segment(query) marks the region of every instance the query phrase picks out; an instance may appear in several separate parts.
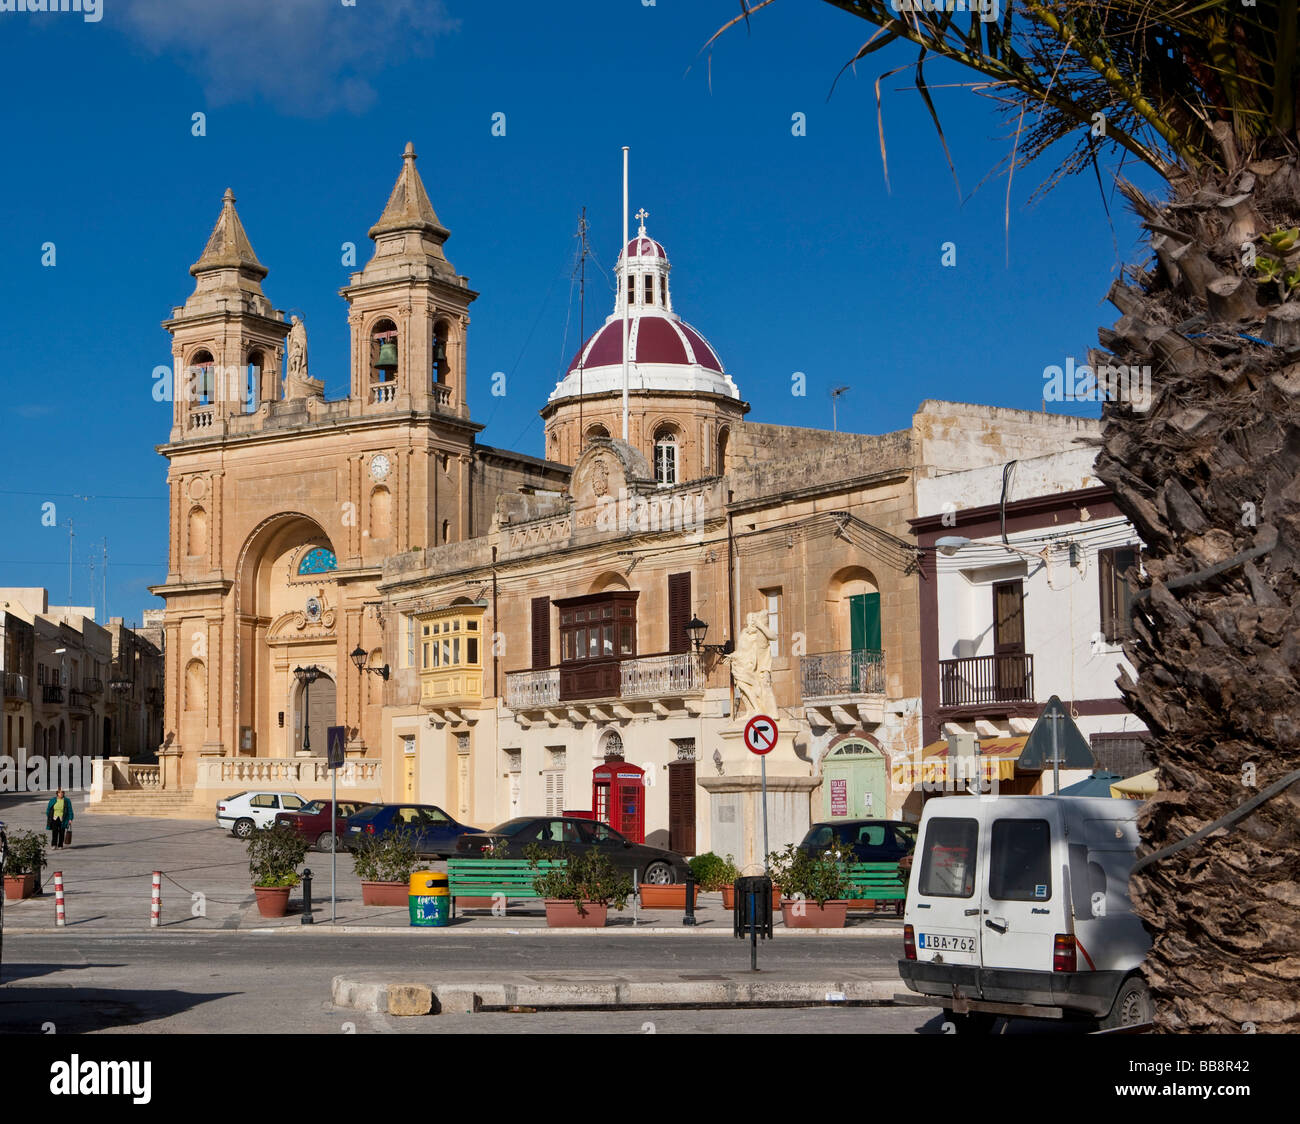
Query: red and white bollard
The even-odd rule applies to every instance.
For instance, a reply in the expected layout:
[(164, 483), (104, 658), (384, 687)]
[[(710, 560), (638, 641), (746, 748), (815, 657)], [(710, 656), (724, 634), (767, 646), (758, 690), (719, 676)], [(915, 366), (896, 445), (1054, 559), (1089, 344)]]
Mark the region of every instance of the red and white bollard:
[(155, 871), (152, 875), (152, 894), (150, 926), (155, 927), (160, 926), (161, 904), (161, 872)]
[(64, 890), (63, 880), (61, 872), (55, 872), (53, 876), (54, 880), (56, 912), (56, 927), (64, 927), (66, 924)]

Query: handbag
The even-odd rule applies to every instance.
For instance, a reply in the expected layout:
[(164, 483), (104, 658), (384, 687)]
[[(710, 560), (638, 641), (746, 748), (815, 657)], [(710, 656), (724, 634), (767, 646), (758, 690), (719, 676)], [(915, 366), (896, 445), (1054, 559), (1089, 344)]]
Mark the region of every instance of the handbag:
[(69, 828), (65, 830), (64, 836), (64, 840), (65, 844), (71, 842), (71, 829)]

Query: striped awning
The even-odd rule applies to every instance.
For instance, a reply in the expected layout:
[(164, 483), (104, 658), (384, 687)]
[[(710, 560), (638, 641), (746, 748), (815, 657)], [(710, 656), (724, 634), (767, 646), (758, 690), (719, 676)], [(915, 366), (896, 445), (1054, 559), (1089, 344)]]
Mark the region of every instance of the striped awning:
[(898, 787), (911, 787), (921, 784), (932, 785), (976, 779), (1004, 781), (1014, 779), (1016, 764), (1028, 740), (1027, 736), (981, 739), (979, 753), (970, 758), (972, 770), (979, 769), (978, 773), (972, 772), (970, 776), (960, 775), (958, 768), (952, 764), (947, 740), (937, 741), (923, 747), (919, 759), (912, 757), (895, 760), (892, 770), (892, 783)]

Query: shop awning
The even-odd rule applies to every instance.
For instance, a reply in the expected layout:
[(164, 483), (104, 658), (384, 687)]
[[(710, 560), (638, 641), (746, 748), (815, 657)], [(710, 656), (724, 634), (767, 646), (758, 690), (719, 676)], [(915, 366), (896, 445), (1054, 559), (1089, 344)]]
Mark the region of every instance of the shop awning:
[(1111, 786), (1117, 782), (1124, 781), (1122, 775), (1105, 770), (1096, 770), (1087, 778), (1060, 790), (1060, 795), (1080, 797), (1099, 797), (1106, 798), (1114, 796)]
[(892, 783), (897, 787), (911, 787), (921, 784), (959, 783), (973, 779), (1002, 781), (1014, 779), (1017, 763), (1029, 736), (984, 739), (980, 740), (980, 753), (968, 758), (972, 775), (963, 775), (950, 758), (947, 740), (933, 742), (922, 749), (919, 760), (911, 757), (895, 761), (892, 768)]
[(1115, 783), (1110, 786), (1111, 796), (1117, 798), (1144, 799), (1155, 794), (1158, 790), (1157, 770), (1153, 769), (1136, 776)]

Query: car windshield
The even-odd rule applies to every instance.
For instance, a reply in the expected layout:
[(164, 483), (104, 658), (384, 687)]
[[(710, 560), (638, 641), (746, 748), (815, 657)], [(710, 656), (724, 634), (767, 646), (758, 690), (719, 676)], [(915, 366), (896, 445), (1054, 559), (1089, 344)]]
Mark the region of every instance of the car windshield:
[(491, 829), (488, 834), (504, 836), (512, 836), (516, 834), (528, 825), (535, 821), (530, 818), (517, 818), (502, 823)]
[(321, 800), (314, 800), (302, 807), (299, 811), (307, 815), (312, 815), (324, 811), (327, 803)]

